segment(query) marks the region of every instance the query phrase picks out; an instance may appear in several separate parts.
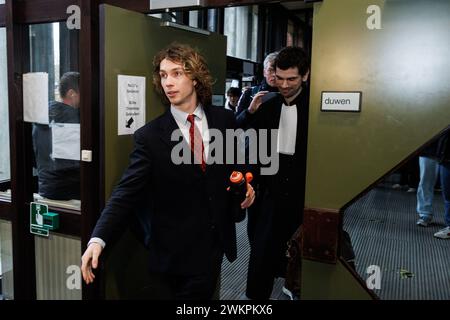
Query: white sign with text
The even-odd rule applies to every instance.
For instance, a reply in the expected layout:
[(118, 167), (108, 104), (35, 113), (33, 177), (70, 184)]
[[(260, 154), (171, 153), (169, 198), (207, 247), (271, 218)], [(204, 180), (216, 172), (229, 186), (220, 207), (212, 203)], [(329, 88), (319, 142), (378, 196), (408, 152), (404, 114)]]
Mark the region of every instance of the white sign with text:
[(145, 125), (145, 111), (146, 107), (145, 98), (145, 85), (146, 77), (134, 76), (118, 75), (118, 135), (122, 135), (133, 134), (136, 130)]
[(322, 92), (321, 111), (338, 111), (355, 112), (359, 112), (361, 104), (361, 92)]

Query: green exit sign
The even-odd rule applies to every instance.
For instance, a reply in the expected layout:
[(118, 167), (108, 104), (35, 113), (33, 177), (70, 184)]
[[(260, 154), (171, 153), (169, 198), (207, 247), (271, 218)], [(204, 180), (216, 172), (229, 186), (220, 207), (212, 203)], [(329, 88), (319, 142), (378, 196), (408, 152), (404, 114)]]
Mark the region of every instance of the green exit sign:
[(56, 230), (59, 226), (59, 214), (51, 212), (48, 212), (48, 206), (44, 204), (34, 202), (30, 202), (30, 232), (37, 235), (44, 236), (48, 237), (49, 233), (49, 230)]
[(49, 229), (45, 227), (44, 222), (44, 215), (48, 213), (48, 206), (44, 204), (34, 202), (30, 202), (30, 232), (37, 235), (44, 236), (48, 237), (49, 233)]

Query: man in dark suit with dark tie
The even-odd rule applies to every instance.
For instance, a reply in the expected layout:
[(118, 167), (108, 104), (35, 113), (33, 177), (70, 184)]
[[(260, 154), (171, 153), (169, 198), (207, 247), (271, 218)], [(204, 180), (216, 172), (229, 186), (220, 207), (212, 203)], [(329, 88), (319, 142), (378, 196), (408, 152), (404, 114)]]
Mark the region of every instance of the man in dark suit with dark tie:
[[(208, 162), (209, 152), (209, 129), (217, 129), (225, 136), (225, 129), (235, 129), (234, 114), (222, 108), (210, 107), (213, 81), (203, 57), (189, 46), (174, 44), (156, 54), (154, 61), (153, 83), (170, 107), (165, 113), (135, 132), (135, 147), (130, 156), (130, 163), (98, 220), (87, 248), (82, 258), (82, 272), (85, 283), (90, 284), (95, 277), (92, 271), (98, 264), (98, 258), (105, 246), (124, 229), (124, 223), (144, 196), (151, 204), (151, 212), (146, 218), (149, 223), (148, 246), (150, 262), (150, 271), (165, 287), (163, 299), (210, 299), (215, 291), (224, 253), (230, 262), (236, 259), (236, 239), (235, 222), (231, 213), (227, 184), (233, 166)], [(179, 143), (186, 144), (189, 155), (189, 163), (176, 164), (172, 150)], [(255, 196), (252, 187), (247, 183), (247, 194), (240, 207), (245, 208), (252, 204)], [(172, 141), (172, 135), (177, 130), (181, 131), (182, 141)]]
[[(271, 143), (270, 136), (267, 145), (270, 150), (268, 154), (279, 154), (279, 165), (277, 173), (257, 177), (258, 181), (257, 191), (258, 195), (256, 213), (249, 236), (251, 249), (249, 263), (246, 294), (249, 299), (269, 299), (273, 288), (274, 278), (286, 276), (287, 258), (286, 259), (287, 242), (302, 222), (304, 201), (306, 166), (306, 152), (308, 125), (309, 91), (307, 84), (309, 73), (309, 60), (306, 54), (300, 47), (286, 47), (280, 51), (274, 61), (276, 80), (279, 95), (268, 91), (260, 91), (254, 97), (248, 108), (241, 113), (240, 125), (244, 128), (278, 130), (276, 137), (277, 141)], [(275, 151), (271, 146), (277, 146)]]

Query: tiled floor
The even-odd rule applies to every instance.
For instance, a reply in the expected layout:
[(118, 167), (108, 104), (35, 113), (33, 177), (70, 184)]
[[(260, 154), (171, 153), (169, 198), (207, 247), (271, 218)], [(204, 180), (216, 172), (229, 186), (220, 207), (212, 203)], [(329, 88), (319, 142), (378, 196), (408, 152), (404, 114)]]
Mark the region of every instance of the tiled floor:
[[(222, 300), (246, 300), (245, 292), (247, 275), (247, 269), (250, 250), (248, 241), (246, 227), (247, 229), (247, 221), (245, 220), (237, 225), (238, 259), (230, 264), (225, 258), (222, 267), (221, 289), (220, 298)], [(271, 298), (277, 300), (289, 300), (289, 298), (281, 291), (284, 283), (284, 279), (278, 278), (275, 282)]]

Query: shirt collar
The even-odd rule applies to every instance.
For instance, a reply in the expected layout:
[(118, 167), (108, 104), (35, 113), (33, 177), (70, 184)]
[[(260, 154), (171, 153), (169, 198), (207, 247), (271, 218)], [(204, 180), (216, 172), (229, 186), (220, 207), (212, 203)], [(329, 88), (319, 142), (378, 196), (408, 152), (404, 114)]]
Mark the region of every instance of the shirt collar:
[[(187, 124), (187, 117), (190, 114), (180, 110), (172, 105), (171, 104), (170, 110), (176, 121), (180, 123)], [(193, 113), (193, 114), (201, 120), (202, 120), (205, 114), (203, 108), (201, 104), (198, 104), (196, 108)]]

